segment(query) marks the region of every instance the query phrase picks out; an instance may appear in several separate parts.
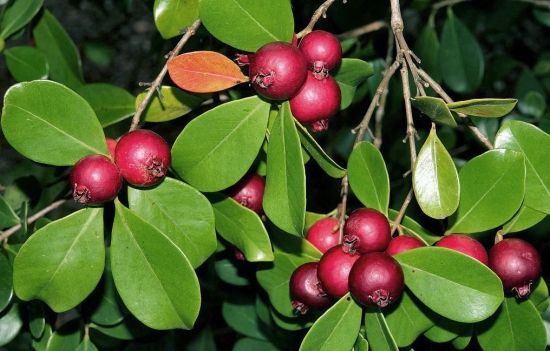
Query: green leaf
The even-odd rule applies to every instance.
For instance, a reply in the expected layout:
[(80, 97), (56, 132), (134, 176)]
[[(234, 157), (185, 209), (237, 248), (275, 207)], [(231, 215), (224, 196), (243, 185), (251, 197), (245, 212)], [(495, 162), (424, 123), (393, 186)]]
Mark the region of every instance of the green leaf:
[(216, 345), (213, 332), (211, 328), (207, 324), (187, 345), (187, 351), (216, 351)]
[(107, 326), (97, 325), (91, 324), (90, 327), (100, 332), (105, 335), (121, 340), (131, 340), (138, 339), (151, 334), (152, 330), (143, 324), (133, 316), (129, 314), (119, 323), (115, 325), (111, 326)]
[(114, 85), (103, 83), (85, 84), (74, 91), (81, 96), (90, 104), (103, 128), (121, 121), (131, 116), (135, 113), (135, 98), (127, 91)]
[(13, 294), (13, 287), (12, 274), (13, 276), (12, 268), (8, 259), (6, 255), (0, 253), (0, 312), (2, 312), (8, 305), (12, 298)]
[[(52, 328), (49, 322), (49, 319), (46, 313), (44, 316), (44, 324), (45, 322), (44, 329), (42, 335), (38, 338), (33, 338), (32, 342), (32, 346), (34, 350), (39, 351), (47, 351), (47, 345), (48, 345), (53, 334)], [(40, 303), (42, 303), (39, 301), (35, 301)]]
[(440, 98), (431, 97), (427, 96), (418, 96), (410, 100), (412, 105), (419, 109), (425, 114), (432, 119), (432, 121), (440, 124), (449, 126), (455, 128), (458, 126), (453, 116), (444, 100)]
[(354, 351), (367, 351), (369, 350), (368, 346), (369, 346), (368, 342), (365, 338), (361, 333), (359, 333), (355, 344), (353, 350)]
[(242, 251), (248, 262), (273, 261), (273, 253), (270, 240), (267, 232), (259, 216), (251, 210), (241, 205), (229, 197), (218, 193), (207, 194), (214, 210), (216, 230), (222, 237)]
[(177, 138), (172, 148), (172, 166), (179, 176), (198, 190), (212, 192), (224, 189), (236, 183), (248, 170), (256, 157), (264, 139), (269, 115), (270, 104), (254, 96), (223, 104), (205, 113), (191, 121)]
[(76, 349), (75, 351), (98, 351), (98, 349), (90, 340), (89, 336), (85, 334), (84, 338)]
[(451, 156), (437, 136), (435, 127), (432, 123), (432, 127), (429, 135), (419, 152), (413, 170), (413, 186), (417, 201), (423, 212), (432, 218), (443, 219), (454, 213), (458, 206), (460, 186), (457, 170)]
[(0, 38), (6, 39), (18, 31), (30, 22), (32, 19), (38, 12), (43, 5), (43, 0), (17, 0), (12, 3), (3, 14), (0, 25)]
[(469, 344), (471, 341), (473, 334), (474, 328), (474, 324), (468, 324), (467, 326), (458, 337), (451, 341), (454, 348), (458, 350), (462, 350), (466, 348)]
[(4, 101), (4, 105), (1, 123), (4, 134), (9, 143), (19, 152), (31, 160), (52, 165), (71, 166), (84, 156), (91, 154), (100, 154), (109, 155), (103, 131), (92, 109), (84, 99), (71, 90), (61, 84), (50, 81), (33, 81), (14, 85), (8, 89)]
[(13, 280), (15, 292), (20, 299), (27, 301), (34, 299), (39, 299), (45, 302), (54, 312), (63, 312), (75, 307), (91, 293), (99, 281), (103, 271), (105, 259), (105, 251), (103, 233), (103, 208), (86, 208), (73, 213), (59, 220), (50, 223), (33, 234), (20, 249), (15, 259)]
[(193, 187), (172, 178), (166, 178), (158, 186), (144, 190), (130, 187), (128, 191), (129, 208), (150, 224), (154, 226), (173, 242), (186, 256), (195, 269), (214, 253), (217, 245), (214, 223), (214, 212), (207, 198)]
[(320, 317), (313, 325), (304, 338), (299, 350), (301, 351), (346, 350), (350, 350), (355, 343), (357, 334), (360, 330), (362, 309), (348, 293), (343, 297)]
[(458, 337), (459, 335), (467, 330), (471, 324), (458, 322), (449, 319), (444, 317), (440, 317), (436, 324), (425, 333), (424, 334), (428, 339), (434, 342), (441, 343), (448, 342)]
[(385, 318), (379, 308), (366, 308), (364, 316), (364, 321), (367, 340), (371, 349), (375, 350), (400, 351), (389, 328)]
[(550, 214), (550, 175), (547, 167), (550, 156), (550, 136), (538, 128), (530, 124), (519, 121), (511, 121), (504, 124), (499, 130), (495, 139), (495, 147), (508, 149), (517, 151), (523, 154), (525, 158), (526, 164), (525, 199), (523, 204), (535, 210)]
[(35, 340), (41, 338), (45, 331), (46, 327), (46, 312), (42, 302), (37, 300), (33, 300), (27, 304), (29, 323), (29, 328), (32, 336)]
[(191, 265), (181, 250), (167, 237), (157, 229), (115, 200), (116, 211), (113, 226), (111, 248), (111, 268), (116, 287), (125, 305), (132, 314), (143, 323), (153, 329), (172, 329), (176, 328), (191, 329), (198, 315), (201, 302), (200, 289), (197, 277)]
[[(223, 281), (229, 284), (239, 286), (248, 286), (251, 284), (250, 280), (247, 275), (242, 273), (247, 273), (249, 267), (247, 262), (242, 262), (239, 260), (228, 257), (222, 257), (224, 258), (217, 257), (215, 263), (215, 270), (218, 277)], [(231, 249), (229, 251), (233, 253)]]
[[(177, 88), (166, 86), (162, 86), (160, 89), (161, 93), (164, 98), (163, 101), (158, 94), (154, 94), (142, 114), (142, 120), (149, 122), (166, 122), (180, 117), (190, 112), (201, 104), (204, 100), (201, 96), (187, 93)], [(135, 101), (136, 109), (145, 97), (149, 90), (148, 89), (142, 93), (139, 94)]]
[[(33, 35), (37, 48), (45, 54), (49, 65), (49, 77), (53, 80), (63, 84), (74, 90), (84, 83), (79, 52), (75, 44), (62, 26), (52, 14), (45, 9), (40, 20), (33, 31)], [(63, 108), (66, 105), (61, 104)]]
[(0, 195), (0, 228), (5, 228), (13, 226), (19, 224), (20, 221), (19, 218), (12, 208), (9, 205), (4, 198), (4, 197)]
[[(261, 46), (270, 42), (279, 41), (291, 42), (294, 31), (294, 22), (290, 1), (286, 0), (200, 0), (199, 5), (199, 11), (202, 22), (208, 31), (219, 40), (237, 49), (255, 53)], [(240, 35), (233, 35), (237, 28)]]
[(299, 133), (298, 134), (302, 145), (324, 171), (330, 176), (334, 178), (342, 178), (345, 174), (346, 171), (328, 156), (322, 148), (306, 129), (295, 119), (295, 124)]
[(67, 350), (76, 350), (80, 342), (82, 332), (80, 326), (80, 318), (75, 318), (71, 320), (66, 322), (54, 331), (47, 345), (46, 351)]
[(310, 310), (304, 315), (300, 314), (289, 317), (284, 316), (279, 313), (273, 308), (271, 308), (271, 316), (276, 325), (281, 328), (285, 330), (292, 331), (298, 331), (306, 329), (311, 327), (316, 320), (322, 315), (322, 311), (314, 310)]
[(406, 288), (402, 294), (401, 299), (395, 303), (388, 306), (384, 310), (386, 323), (397, 346), (404, 347), (411, 345), (418, 337), (421, 334), (433, 326), (437, 319), (437, 315), (423, 304)]
[(434, 20), (434, 16), (430, 16), (428, 23), (424, 26), (415, 42), (414, 51), (417, 56), (421, 59), (421, 68), (425, 71), (437, 82), (441, 82), (441, 70), (439, 62), (440, 50), (440, 43), (435, 29)]
[(348, 162), (348, 177), (350, 186), (354, 193), (365, 207), (373, 208), (387, 215), (389, 203), (389, 178), (384, 160), (380, 152), (375, 146), (368, 142), (362, 142), (355, 147), (350, 156)]
[(180, 30), (185, 29), (185, 27), (190, 26), (199, 17), (199, 0), (155, 0), (153, 10), (155, 23), (158, 30), (164, 39), (168, 39), (176, 36), (181, 35)]
[(231, 351), (248, 351), (252, 350), (271, 351), (279, 351), (280, 349), (271, 343), (272, 342), (246, 337), (237, 340), (237, 341)]
[(474, 99), (470, 100), (460, 101), (447, 104), (447, 107), (451, 110), (458, 113), (462, 113), (473, 116), (484, 117), (501, 117), (512, 111), (518, 100), (516, 99)]
[(454, 92), (464, 94), (473, 92), (480, 86), (484, 70), (484, 60), (482, 51), (476, 39), (465, 24), (462, 23), (454, 14), (450, 5), (447, 12), (448, 16), (441, 33), (440, 64), (444, 83)]
[(4, 311), (0, 314), (0, 346), (4, 346), (14, 339), (19, 333), (23, 325), (23, 321), (20, 314), (19, 309), (19, 303), (13, 303), (8, 310)]
[(546, 103), (544, 95), (536, 91), (529, 91), (525, 96), (522, 104), (518, 105), (521, 112), (527, 115), (532, 116), (536, 118), (541, 118), (546, 110)]
[(304, 228), (306, 203), (306, 194), (305, 173), (299, 137), (290, 109), (289, 102), (283, 102), (273, 126), (270, 131), (267, 156), (267, 171), (266, 184), (263, 201), (263, 208), (268, 218), (280, 228), (290, 233), (301, 236)]
[(549, 293), (548, 287), (545, 281), (542, 277), (531, 287), (531, 293), (528, 297), (529, 301), (531, 301), (535, 307), (536, 307), (540, 314), (544, 314), (548, 308), (550, 304)]
[(474, 233), (494, 228), (508, 221), (517, 211), (521, 205), (525, 194), (525, 162), (522, 154), (511, 150), (495, 149), (474, 158), (461, 168), (459, 173), (460, 185), (460, 203), (458, 209), (451, 218), (449, 227), (445, 233)]
[(445, 317), (459, 322), (472, 323), (486, 319), (494, 313), (504, 298), (501, 281), (489, 268), (473, 258), (450, 249), (435, 247), (422, 247), (416, 249), (403, 252), (393, 257), (402, 265), (405, 277), (405, 284), (420, 301), (435, 312)]
[(40, 50), (30, 46), (16, 46), (18, 47), (13, 47), (4, 51), (7, 66), (12, 76), (19, 82), (41, 79), (47, 79), (49, 71), (49, 66), (45, 56)]
[(533, 226), (541, 221), (546, 217), (546, 213), (541, 212), (534, 210), (529, 207), (525, 206), (521, 206), (518, 212), (507, 222), (503, 226), (503, 227), (500, 233), (504, 235), (510, 233), (519, 232), (529, 228)]
[(342, 97), (340, 107), (341, 110), (346, 109), (353, 101), (357, 86), (364, 82), (366, 79), (374, 74), (373, 67), (367, 62), (359, 59), (343, 58), (340, 64), (331, 71), (331, 74), (337, 82), (340, 88)]
[(264, 324), (259, 318), (256, 312), (255, 300), (245, 295), (231, 300), (227, 300), (222, 303), (222, 315), (226, 323), (236, 331), (246, 336), (261, 340), (267, 340), (268, 338), (263, 330), (266, 326)]
[(477, 338), (481, 347), (485, 350), (504, 351), (544, 351), (546, 348), (546, 330), (539, 313), (533, 304), (528, 300), (519, 300), (514, 297), (507, 297), (502, 304), (500, 309), (490, 318), (476, 325)]

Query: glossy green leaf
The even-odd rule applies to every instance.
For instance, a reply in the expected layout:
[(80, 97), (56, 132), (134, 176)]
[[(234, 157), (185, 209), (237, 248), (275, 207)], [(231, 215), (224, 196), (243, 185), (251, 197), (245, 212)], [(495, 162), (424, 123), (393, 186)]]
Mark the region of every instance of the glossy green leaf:
[(49, 318), (46, 314), (44, 320), (45, 324), (44, 329), (42, 335), (38, 338), (33, 338), (32, 343), (32, 347), (37, 351), (47, 351), (47, 345), (49, 344), (51, 337), (52, 339), (53, 333), (52, 328), (49, 322)]
[(0, 25), (0, 38), (6, 39), (18, 31), (30, 22), (32, 19), (38, 12), (43, 5), (43, 0), (17, 0), (12, 3), (3, 14)]
[(194, 188), (182, 182), (172, 178), (166, 178), (158, 186), (144, 190), (130, 187), (128, 191), (128, 200), (130, 209), (159, 230), (167, 237), (183, 252), (195, 269), (214, 253), (217, 245), (214, 223), (214, 212), (207, 198)]
[(27, 301), (34, 299), (43, 300), (54, 312), (61, 312), (66, 311), (76, 306), (90, 294), (99, 281), (103, 272), (105, 257), (105, 252), (103, 232), (103, 208), (86, 208), (73, 213), (61, 219), (50, 223), (33, 234), (20, 249), (15, 259), (13, 280), (15, 292), (20, 299)]
[(452, 11), (452, 7), (448, 7), (447, 18), (443, 27), (441, 35), (440, 58), (440, 65), (444, 82), (452, 91), (463, 94), (475, 91), (481, 83), (484, 71), (484, 60), (482, 51), (476, 39), (470, 31), (468, 27), (457, 18)]
[(181, 35), (180, 31), (191, 25), (199, 17), (199, 0), (155, 0), (153, 8), (153, 11), (155, 23), (158, 30), (164, 39), (168, 39), (176, 36)]
[(503, 226), (503, 227), (500, 233), (504, 235), (510, 233), (519, 232), (529, 228), (533, 226), (541, 221), (545, 218), (547, 214), (545, 213), (534, 210), (529, 207), (525, 206), (521, 206), (518, 212), (507, 222)]
[(106, 326), (91, 324), (90, 327), (100, 332), (105, 335), (121, 340), (132, 340), (141, 338), (150, 334), (153, 330), (149, 328), (142, 323), (133, 316), (129, 314), (119, 323), (115, 325), (110, 326)]
[(40, 50), (30, 46), (16, 46), (18, 47), (13, 47), (4, 51), (7, 66), (12, 76), (19, 82), (40, 79), (47, 79), (49, 71), (49, 66), (45, 56)]
[(452, 344), (454, 348), (458, 350), (462, 350), (466, 348), (470, 343), (473, 335), (474, 328), (474, 324), (468, 324), (467, 326), (459, 336), (453, 340), (452, 339)]
[(19, 303), (13, 303), (8, 309), (0, 313), (0, 346), (4, 346), (14, 339), (21, 330), (23, 326), (23, 320), (20, 314), (19, 309)]
[(266, 184), (263, 201), (263, 209), (269, 219), (280, 228), (290, 233), (301, 236), (304, 228), (305, 219), (306, 199), (305, 173), (299, 137), (290, 109), (289, 102), (283, 102), (273, 126), (270, 131), (267, 158), (267, 171)]
[(80, 343), (81, 337), (83, 330), (81, 330), (80, 320), (77, 318), (66, 322), (58, 328), (55, 331), (52, 335), (45, 351), (68, 350), (76, 350)]
[(368, 351), (369, 349), (368, 342), (365, 338), (361, 333), (359, 333), (355, 344), (353, 349), (351, 350), (354, 351)]
[(45, 331), (46, 327), (46, 312), (44, 306), (42, 302), (37, 300), (33, 300), (28, 303), (27, 306), (30, 332), (34, 339), (38, 339), (41, 338)]
[(550, 136), (538, 128), (530, 124), (519, 121), (511, 121), (504, 124), (499, 130), (495, 139), (495, 147), (514, 150), (523, 154), (526, 162), (526, 175), (525, 196), (524, 205), (530, 207), (535, 210), (550, 214), (550, 175), (547, 167), (550, 154)]
[(449, 227), (445, 233), (474, 233), (494, 228), (509, 220), (521, 206), (525, 192), (525, 162), (522, 154), (512, 150), (496, 149), (487, 152), (470, 160), (459, 172), (460, 186), (460, 203), (458, 209), (451, 218)]
[(524, 66), (522, 71), (520, 75), (515, 84), (514, 95), (518, 100), (517, 106), (520, 111), (529, 111), (530, 109), (528, 106), (527, 96), (533, 93), (537, 93), (545, 96), (546, 93), (544, 88), (537, 78), (532, 70), (528, 67)]
[(271, 316), (276, 325), (281, 328), (285, 330), (292, 331), (298, 331), (306, 329), (311, 327), (316, 320), (321, 316), (324, 311), (310, 310), (305, 314), (296, 314), (291, 317), (284, 316), (276, 311), (274, 308), (271, 308)]
[(462, 113), (473, 116), (484, 117), (501, 117), (511, 112), (517, 103), (517, 99), (474, 99), (470, 100), (460, 101), (447, 104), (447, 107), (451, 110), (458, 113)]
[(550, 304), (549, 293), (548, 287), (544, 279), (545, 278), (541, 278), (531, 286), (531, 293), (528, 298), (538, 310), (540, 314), (544, 314), (548, 308)]
[(544, 95), (536, 91), (529, 91), (524, 98), (523, 104), (520, 105), (520, 111), (525, 114), (537, 118), (541, 118), (545, 111), (547, 106)]
[(267, 122), (269, 115), (270, 104), (254, 96), (223, 104), (205, 113), (191, 121), (177, 138), (172, 148), (172, 167), (184, 180), (199, 190), (211, 192), (224, 189), (236, 183), (247, 171), (256, 157), (265, 137)]
[(431, 97), (427, 96), (418, 96), (410, 100), (413, 105), (425, 114), (432, 119), (432, 121), (440, 124), (449, 126), (454, 128), (458, 126), (453, 116), (444, 100), (440, 98)]
[[(160, 98), (158, 94), (154, 94), (142, 114), (142, 120), (149, 122), (166, 122), (180, 117), (188, 113), (199, 106), (204, 100), (200, 96), (187, 93), (178, 88), (163, 86), (160, 89), (163, 99)], [(142, 101), (149, 90), (147, 90), (137, 96), (135, 103), (136, 109)]]
[[(414, 236), (431, 246), (439, 240), (442, 236), (435, 235), (424, 228), (418, 223), (412, 219), (404, 215), (400, 225), (403, 230), (405, 234), (409, 235)], [(398, 211), (390, 209), (388, 215), (389, 221), (394, 221), (397, 217)]]
[(41, 18), (33, 30), (33, 35), (37, 48), (45, 54), (49, 65), (49, 75), (51, 79), (65, 85), (74, 90), (84, 83), (79, 52), (75, 44), (62, 26), (58, 21), (48, 10), (44, 10)]
[(459, 202), (459, 191), (460, 187), (457, 170), (451, 156), (439, 139), (436, 133), (435, 125), (433, 124), (429, 135), (419, 152), (413, 170), (413, 178), (412, 182), (417, 201), (424, 213), (433, 218), (439, 219), (443, 219), (451, 215), (457, 209)]
[(135, 99), (129, 92), (112, 84), (99, 83), (84, 85), (74, 90), (90, 104), (103, 128), (121, 121), (131, 116), (136, 112), (134, 107)]
[(471, 257), (449, 249), (437, 247), (423, 247), (412, 250), (408, 250), (393, 257), (402, 265), (405, 277), (405, 284), (420, 301), (435, 312), (445, 317), (459, 322), (472, 323), (486, 319), (494, 313), (503, 299), (503, 291), (500, 279), (486, 266)]
[(216, 345), (213, 332), (211, 328), (207, 324), (187, 345), (187, 351), (216, 351)]
[(357, 86), (364, 82), (366, 79), (374, 74), (373, 67), (367, 62), (359, 59), (347, 58), (343, 58), (340, 64), (331, 71), (330, 73), (338, 83), (341, 91), (341, 100), (340, 109), (342, 110), (347, 108), (353, 101)]
[(383, 351), (400, 351), (389, 328), (385, 318), (379, 308), (366, 308), (364, 316), (364, 321), (367, 340), (371, 349)]
[(269, 338), (262, 329), (266, 327), (264, 324), (259, 318), (256, 312), (255, 300), (245, 296), (231, 300), (227, 300), (222, 303), (222, 315), (226, 323), (236, 331), (246, 336), (254, 338), (255, 339), (266, 340)]
[(191, 265), (181, 250), (165, 235), (146, 221), (115, 200), (116, 211), (113, 226), (111, 248), (111, 268), (117, 290), (126, 307), (136, 318), (149, 327), (156, 329), (192, 328), (198, 315), (201, 302), (200, 289), (197, 277)]
[(462, 333), (469, 328), (471, 324), (454, 321), (444, 317), (440, 317), (436, 324), (431, 328), (423, 334), (430, 340), (434, 342), (441, 343), (448, 342), (458, 337)]
[(342, 178), (345, 174), (346, 171), (330, 158), (322, 148), (306, 129), (295, 119), (295, 124), (298, 131), (299, 138), (302, 145), (318, 164), (328, 175), (334, 178)]
[(0, 228), (5, 228), (10, 227), (16, 225), (20, 222), (19, 218), (12, 208), (11, 208), (2, 195), (0, 195)]
[(362, 309), (348, 293), (343, 297), (320, 317), (313, 325), (304, 338), (300, 347), (299, 351), (317, 351), (350, 350), (355, 343), (357, 334), (360, 330)]
[(252, 350), (271, 351), (279, 351), (280, 349), (268, 341), (260, 340), (248, 337), (246, 337), (237, 340), (237, 341), (231, 351), (248, 351)]
[(384, 160), (380, 152), (375, 146), (368, 142), (362, 142), (355, 147), (350, 156), (348, 162), (348, 178), (350, 186), (354, 193), (365, 207), (373, 208), (385, 214), (388, 214), (389, 198), (389, 178)]
[(100, 154), (109, 155), (103, 131), (92, 109), (84, 99), (71, 90), (61, 84), (50, 81), (33, 81), (14, 85), (6, 92), (1, 123), (4, 135), (10, 144), (19, 152), (31, 160), (52, 165), (60, 165), (71, 166), (82, 157), (91, 154)]
[[(208, 31), (219, 40), (237, 49), (251, 52), (255, 52), (266, 43), (277, 41), (291, 42), (294, 31), (294, 23), (291, 3), (287, 0), (200, 0), (199, 5), (199, 11), (202, 22)], [(238, 28), (240, 35), (234, 35), (234, 31)]]
[(226, 240), (237, 247), (244, 255), (247, 261), (252, 262), (273, 261), (273, 254), (271, 244), (268, 234), (259, 216), (251, 210), (241, 205), (229, 197), (218, 193), (207, 194), (214, 210), (216, 231)]
[(430, 16), (428, 23), (424, 26), (415, 42), (414, 51), (417, 56), (421, 59), (421, 68), (426, 72), (437, 82), (441, 82), (441, 70), (439, 60), (440, 52), (440, 43), (435, 29), (434, 16)]
[[(215, 263), (215, 270), (218, 277), (223, 281), (229, 284), (237, 286), (249, 286), (251, 282), (247, 275), (242, 272), (247, 273), (244, 267), (248, 268), (248, 263), (239, 261), (239, 260), (226, 257), (217, 257)], [(229, 251), (233, 253), (231, 249)]]
[(10, 263), (6, 255), (0, 253), (0, 312), (2, 312), (9, 304), (12, 298), (13, 294), (12, 268)]
[(91, 341), (89, 337), (90, 336), (85, 335), (83, 340), (81, 341), (79, 345), (76, 349), (75, 351), (98, 351), (98, 349)]
[(418, 337), (421, 334), (433, 326), (437, 319), (437, 315), (423, 304), (406, 288), (402, 294), (400, 300), (384, 309), (386, 323), (397, 346), (404, 347), (411, 345)]
[(533, 304), (528, 300), (523, 301), (519, 300), (514, 297), (506, 297), (499, 310), (490, 318), (476, 325), (476, 330), (477, 338), (481, 347), (485, 350), (506, 351), (544, 351), (546, 348), (546, 330), (539, 313)]

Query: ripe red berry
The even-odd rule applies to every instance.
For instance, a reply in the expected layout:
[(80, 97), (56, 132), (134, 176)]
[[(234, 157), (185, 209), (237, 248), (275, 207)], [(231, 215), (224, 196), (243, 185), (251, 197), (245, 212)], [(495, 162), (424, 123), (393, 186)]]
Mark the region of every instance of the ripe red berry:
[(352, 250), (356, 250), (361, 254), (369, 252), (383, 252), (387, 247), (391, 239), (391, 229), (388, 220), (384, 214), (372, 208), (361, 208), (351, 213), (346, 222), (344, 229), (344, 235), (343, 240), (347, 249)]
[(250, 64), (249, 70), (250, 80), (253, 87), (259, 94), (270, 99), (287, 99), (296, 94), (305, 82), (307, 74), (307, 65), (301, 51), (292, 44), (284, 42), (272, 42), (263, 46), (254, 54), (254, 58)]
[(434, 246), (449, 248), (467, 255), (476, 259), (482, 263), (488, 266), (488, 256), (486, 251), (482, 244), (478, 241), (472, 237), (467, 235), (461, 234), (453, 234), (442, 237)]
[(111, 138), (106, 138), (107, 148), (108, 146), (109, 153), (113, 161), (115, 158), (115, 151), (117, 143), (117, 141)]
[(333, 77), (329, 76), (322, 80), (319, 80), (314, 77), (313, 72), (308, 71), (306, 80), (300, 91), (289, 100), (291, 110), (292, 114), (299, 122), (309, 124), (314, 132), (324, 130), (328, 128), (328, 119), (339, 111), (341, 99), (341, 92), (338, 84)]
[(318, 262), (308, 262), (296, 268), (291, 277), (289, 283), (290, 292), (292, 299), (292, 305), (296, 310), (302, 314), (305, 314), (310, 308), (322, 310), (326, 309), (331, 306), (332, 301), (326, 294), (319, 290), (319, 281), (317, 275)]
[(228, 190), (229, 194), (235, 201), (259, 214), (263, 212), (262, 204), (265, 187), (265, 181), (263, 177), (254, 173), (248, 173), (240, 180)]
[(317, 273), (323, 290), (327, 294), (336, 299), (343, 297), (349, 291), (348, 278), (351, 268), (360, 256), (358, 253), (354, 252), (345, 253), (342, 244), (330, 248), (320, 259)]
[(353, 297), (363, 305), (375, 307), (384, 307), (398, 299), (402, 292), (404, 287), (404, 276), (402, 268), (396, 260), (388, 254), (380, 252), (372, 252), (363, 255), (356, 261), (351, 270), (349, 276), (349, 289)]
[(77, 161), (71, 171), (69, 182), (72, 189), (74, 200), (79, 203), (94, 206), (102, 204), (112, 200), (116, 197), (122, 186), (123, 181), (119, 169), (107, 156), (95, 154), (86, 156)]
[(324, 218), (316, 222), (311, 226), (306, 235), (306, 239), (310, 242), (322, 253), (324, 253), (328, 250), (334, 246), (339, 244), (339, 236), (338, 219), (331, 217), (327, 218)]
[(391, 239), (388, 246), (385, 251), (385, 253), (391, 256), (395, 255), (404, 251), (410, 250), (416, 248), (426, 246), (422, 241), (415, 237), (405, 235), (401, 235)]
[(530, 244), (523, 240), (515, 238), (501, 240), (491, 248), (489, 254), (489, 266), (501, 280), (505, 291), (515, 293), (518, 298), (523, 298), (527, 296), (531, 293), (531, 285), (539, 279), (541, 274), (541, 259), (539, 254), (535, 248)]
[(326, 77), (329, 70), (333, 68), (340, 63), (342, 56), (342, 48), (340, 43), (336, 37), (330, 33), (320, 30), (319, 30), (308, 33), (301, 41), (299, 47), (307, 61), (308, 69), (312, 70), (316, 79), (322, 79)]

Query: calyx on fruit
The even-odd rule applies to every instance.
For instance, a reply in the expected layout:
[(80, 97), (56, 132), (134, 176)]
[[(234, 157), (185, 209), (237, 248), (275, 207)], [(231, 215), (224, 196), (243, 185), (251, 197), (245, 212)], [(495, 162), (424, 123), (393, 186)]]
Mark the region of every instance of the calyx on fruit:
[(138, 129), (127, 133), (121, 137), (117, 144), (115, 151), (115, 160), (124, 179), (129, 183), (135, 186), (145, 187), (155, 185), (163, 179), (170, 165), (171, 159), (171, 155), (170, 148), (164, 139), (156, 133), (150, 130)]
[(540, 279), (541, 271), (541, 260), (540, 255), (536, 249), (529, 243), (523, 240), (515, 238), (504, 239), (493, 246), (489, 252), (489, 266), (493, 271), (501, 280), (505, 291), (514, 293), (517, 298), (524, 298), (530, 295), (532, 284)]
[(262, 204), (265, 187), (265, 181), (263, 177), (254, 173), (247, 173), (244, 177), (239, 180), (236, 184), (229, 188), (229, 196), (233, 198), (237, 202), (246, 207), (259, 214), (263, 212)]
[(349, 289), (353, 297), (363, 305), (375, 307), (384, 307), (390, 304), (399, 298), (404, 288), (404, 276), (402, 268), (396, 260), (388, 254), (380, 252), (371, 252), (363, 255), (355, 262), (349, 274)]
[(319, 281), (317, 277), (317, 272), (318, 262), (308, 262), (296, 268), (291, 277), (289, 283), (290, 292), (292, 299), (292, 305), (298, 313), (305, 314), (310, 308), (322, 310), (326, 309), (332, 305), (332, 300), (321, 290), (319, 290)]
[(324, 253), (328, 250), (334, 246), (339, 244), (339, 238), (340, 234), (338, 222), (338, 218), (328, 217), (319, 220), (312, 225), (309, 229), (306, 235), (306, 239), (310, 242), (322, 253)]
[(324, 79), (330, 70), (340, 63), (342, 56), (342, 48), (340, 43), (336, 37), (330, 33), (322, 30), (318, 30), (309, 33), (305, 36), (304, 36), (300, 42), (299, 48), (303, 53), (308, 65), (308, 69), (312, 70), (314, 77), (318, 79)]
[(318, 270), (317, 274), (323, 291), (332, 297), (338, 299), (344, 296), (349, 291), (348, 278), (350, 271), (354, 263), (359, 259), (360, 255), (355, 252), (345, 252), (342, 244), (333, 247), (323, 254), (319, 262)]
[(449, 248), (467, 255), (471, 257), (476, 259), (482, 263), (488, 266), (488, 256), (486, 251), (482, 244), (474, 238), (470, 236), (462, 234), (451, 234), (443, 237), (435, 244), (435, 246)]
[(112, 200), (116, 197), (122, 186), (123, 181), (119, 169), (106, 155), (94, 154), (85, 156), (76, 162), (70, 173), (69, 181), (72, 191), (72, 196), (76, 202), (92, 206), (97, 206)]
[(393, 256), (402, 252), (410, 250), (416, 248), (426, 246), (422, 241), (415, 237), (406, 235), (400, 235), (391, 239), (388, 246), (385, 251), (388, 255)]
[(362, 254), (369, 252), (381, 252), (386, 249), (391, 239), (391, 229), (388, 220), (384, 214), (372, 208), (360, 208), (351, 213), (346, 222), (344, 228), (344, 235), (343, 239), (345, 248), (351, 251), (355, 250)]

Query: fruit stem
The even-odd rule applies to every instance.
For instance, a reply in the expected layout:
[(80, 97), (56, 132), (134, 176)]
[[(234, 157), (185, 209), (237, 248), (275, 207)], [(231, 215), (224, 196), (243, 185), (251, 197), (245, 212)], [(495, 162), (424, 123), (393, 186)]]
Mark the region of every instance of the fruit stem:
[[(296, 34), (297, 39), (301, 38), (311, 32), (316, 23), (321, 17), (326, 18), (326, 12), (335, 0), (327, 0), (314, 12), (312, 18), (307, 26), (300, 32)], [(343, 3), (346, 3), (346, 0), (343, 0)]]

